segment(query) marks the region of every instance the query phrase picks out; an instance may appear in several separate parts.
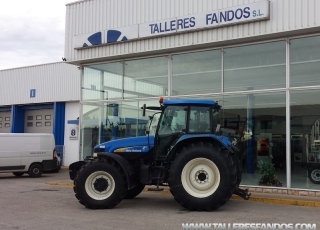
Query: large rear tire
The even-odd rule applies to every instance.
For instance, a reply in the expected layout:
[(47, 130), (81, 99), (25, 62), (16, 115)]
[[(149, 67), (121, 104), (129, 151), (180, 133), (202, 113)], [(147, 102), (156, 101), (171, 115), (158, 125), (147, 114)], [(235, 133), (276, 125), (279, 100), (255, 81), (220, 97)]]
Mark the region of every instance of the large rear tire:
[(178, 203), (189, 210), (206, 211), (214, 210), (225, 204), (229, 199), (234, 191), (236, 180), (236, 170), (231, 157), (228, 152), (223, 151), (209, 143), (195, 143), (197, 144), (192, 144), (183, 149), (173, 162), (170, 173), (169, 180), (170, 191)]
[(103, 162), (101, 161), (97, 162), (93, 162), (83, 165), (79, 171), (74, 181), (74, 189), (75, 195), (81, 204), (88, 208), (95, 209), (103, 209), (101, 208), (109, 209), (114, 207), (122, 201), (126, 194), (127, 190), (127, 184), (125, 175), (121, 167), (114, 162), (110, 160)]
[(235, 186), (235, 190), (238, 189), (242, 179), (242, 165), (240, 161), (238, 156), (234, 154), (233, 153), (232, 158), (233, 162), (236, 168), (236, 174), (237, 178)]
[(145, 185), (140, 183), (138, 184), (134, 187), (128, 190), (126, 196), (123, 198), (128, 199), (132, 199), (139, 195), (143, 190), (145, 186)]

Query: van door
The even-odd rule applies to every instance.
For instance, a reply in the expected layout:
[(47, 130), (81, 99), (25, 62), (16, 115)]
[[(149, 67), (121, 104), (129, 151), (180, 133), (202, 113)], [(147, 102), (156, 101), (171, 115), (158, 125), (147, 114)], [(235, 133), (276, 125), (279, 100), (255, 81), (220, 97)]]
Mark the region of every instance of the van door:
[(16, 146), (17, 144), (13, 141), (16, 140), (9, 136), (1, 136), (0, 145), (1, 145), (0, 154), (1, 159), (0, 162), (0, 170), (22, 170), (26, 167), (23, 165), (21, 165), (21, 151), (17, 151)]

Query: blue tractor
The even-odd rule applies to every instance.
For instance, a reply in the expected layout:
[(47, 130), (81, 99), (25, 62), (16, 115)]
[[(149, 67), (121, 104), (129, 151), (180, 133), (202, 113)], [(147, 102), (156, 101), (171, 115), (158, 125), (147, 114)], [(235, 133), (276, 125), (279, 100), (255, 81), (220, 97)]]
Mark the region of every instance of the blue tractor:
[(146, 185), (153, 191), (161, 190), (165, 186), (169, 186), (171, 194), (178, 203), (189, 210), (206, 211), (217, 209), (228, 201), (232, 194), (236, 194), (247, 200), (250, 195), (247, 190), (243, 190), (239, 188), (242, 173), (241, 164), (242, 153), (238, 151), (235, 141), (221, 135), (219, 120), (219, 110), (221, 106), (213, 100), (195, 99), (164, 100), (160, 97), (160, 105), (151, 107), (142, 106), (144, 117), (147, 110), (155, 110), (154, 116), (150, 116), (149, 128), (145, 136), (141, 136), (108, 141), (97, 145), (92, 156), (88, 157), (83, 161), (75, 162), (69, 166), (70, 177), (74, 182), (75, 195), (81, 204), (88, 208), (96, 209), (101, 208), (113, 208), (124, 199), (134, 198), (142, 192)]

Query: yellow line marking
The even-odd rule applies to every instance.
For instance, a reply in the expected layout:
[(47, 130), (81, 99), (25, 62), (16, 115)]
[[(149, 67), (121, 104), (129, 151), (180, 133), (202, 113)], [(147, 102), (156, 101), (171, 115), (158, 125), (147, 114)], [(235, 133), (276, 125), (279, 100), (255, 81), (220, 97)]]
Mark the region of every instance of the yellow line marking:
[(68, 187), (73, 187), (73, 183), (58, 182), (55, 182), (50, 181), (46, 182), (46, 184), (51, 185), (63, 186)]

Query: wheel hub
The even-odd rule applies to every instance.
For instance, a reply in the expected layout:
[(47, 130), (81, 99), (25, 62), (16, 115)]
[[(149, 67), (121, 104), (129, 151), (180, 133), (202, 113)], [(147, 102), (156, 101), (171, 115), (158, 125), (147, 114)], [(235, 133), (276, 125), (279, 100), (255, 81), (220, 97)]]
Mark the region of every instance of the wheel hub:
[(87, 193), (92, 199), (97, 200), (104, 200), (111, 196), (113, 194), (116, 185), (113, 176), (106, 171), (100, 170), (102, 171), (96, 171), (90, 174), (87, 178), (85, 182), (85, 189)]
[(208, 174), (207, 172), (203, 170), (199, 170), (196, 174), (195, 177), (196, 181), (201, 184), (202, 183), (204, 183), (208, 182), (209, 176), (208, 178)]
[(94, 189), (98, 191), (99, 192), (101, 192), (107, 190), (107, 189), (109, 185), (108, 184), (108, 180), (102, 177), (103, 178), (100, 178), (96, 179), (94, 183), (93, 182), (94, 188)]
[(214, 193), (218, 187), (220, 183), (220, 173), (218, 168), (214, 162), (206, 158), (196, 158), (189, 161), (184, 167), (181, 174), (181, 179), (182, 185), (186, 191), (188, 193), (193, 196), (198, 198), (202, 198), (207, 197)]
[(320, 181), (320, 170), (314, 170), (312, 173), (312, 178), (317, 181)]

